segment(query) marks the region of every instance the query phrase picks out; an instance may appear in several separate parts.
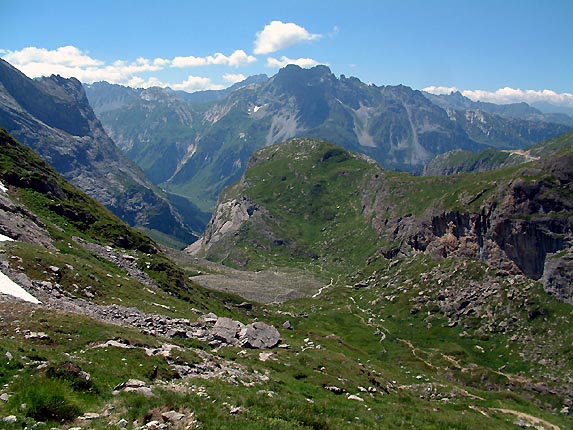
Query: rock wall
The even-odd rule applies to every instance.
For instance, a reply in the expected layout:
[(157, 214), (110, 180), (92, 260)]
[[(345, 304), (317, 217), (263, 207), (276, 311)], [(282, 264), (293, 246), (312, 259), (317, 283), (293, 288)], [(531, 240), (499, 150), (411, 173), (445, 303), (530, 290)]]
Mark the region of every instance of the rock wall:
[[(566, 302), (573, 302), (572, 274), (573, 262), (573, 174), (573, 155), (566, 154), (542, 163), (534, 168), (529, 168), (527, 175), (514, 179), (508, 183), (500, 183), (496, 193), (485, 201), (478, 210), (457, 211), (447, 210), (435, 205), (420, 216), (408, 215), (396, 218), (384, 218), (381, 214), (388, 213), (388, 199), (378, 196), (373, 207), (367, 207), (369, 199), (365, 198), (365, 213), (372, 217), (372, 224), (382, 236), (399, 245), (381, 252), (387, 257), (414, 252), (424, 252), (438, 257), (459, 256), (479, 259), (495, 267), (514, 273), (522, 273), (532, 279), (542, 281), (547, 292)], [(382, 185), (377, 193), (385, 193)]]

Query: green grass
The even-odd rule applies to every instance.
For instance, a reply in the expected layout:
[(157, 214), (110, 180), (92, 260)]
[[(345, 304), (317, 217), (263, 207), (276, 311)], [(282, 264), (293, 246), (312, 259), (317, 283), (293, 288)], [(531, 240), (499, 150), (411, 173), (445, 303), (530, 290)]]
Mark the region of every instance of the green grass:
[[(502, 365), (504, 373), (539, 381), (546, 381), (537, 367), (519, 357), (517, 346), (509, 344), (506, 335), (494, 332), (484, 337), (478, 328), (445, 327), (446, 320), (437, 315), (428, 329), (425, 310), (411, 314), (412, 298), (437, 286), (421, 284), (421, 276), (439, 266), (444, 272), (456, 273), (457, 261), (417, 257), (392, 267), (379, 265), (371, 270), (384, 280), (369, 288), (358, 290), (337, 286), (317, 299), (301, 299), (274, 307), (255, 309), (251, 315), (279, 327), (286, 318), (294, 324), (295, 331), (282, 330), (283, 341), (291, 348), (273, 350), (273, 356), (266, 362), (260, 361), (256, 349), (239, 355), (240, 348), (223, 348), (215, 355), (223, 367), (238, 366), (243, 369), (235, 379), (178, 379), (163, 357), (149, 357), (139, 348), (156, 346), (161, 340), (128, 329), (95, 322), (88, 318), (37, 309), (32, 313), (23, 305), (10, 310), (4, 309), (0, 326), (2, 351), (11, 351), (15, 360), (3, 364), (1, 375), (7, 383), (17, 374), (21, 378), (48, 378), (67, 402), (78, 402), (82, 412), (98, 412), (113, 406), (111, 417), (95, 420), (88, 426), (92, 428), (117, 428), (109, 424), (122, 418), (142, 424), (168, 410), (182, 411), (199, 422), (204, 429), (230, 428), (261, 429), (336, 429), (355, 428), (422, 429), (477, 428), (485, 425), (503, 429), (514, 429), (514, 416), (494, 412), (489, 408), (505, 408), (530, 414), (566, 428), (571, 423), (568, 417), (555, 414), (544, 405), (559, 407), (560, 397), (540, 395), (518, 385), (507, 391), (507, 377), (497, 372)], [(93, 383), (90, 390), (75, 388), (73, 383), (57, 372), (36, 373), (37, 362), (47, 362), (52, 369), (59, 369), (67, 359), (91, 374)], [(534, 320), (533, 342), (537, 343), (558, 318), (571, 318), (571, 308), (549, 298), (540, 304), (547, 309), (548, 321)], [(111, 397), (113, 386), (129, 378), (141, 379), (154, 386), (155, 396), (150, 399), (130, 392)], [(172, 339), (184, 349), (173, 356), (177, 363), (201, 363), (196, 348), (209, 352), (211, 347), (188, 340)], [(14, 413), (24, 423), (26, 412), (11, 408), (28, 391), (16, 382), (9, 382), (14, 402), (0, 407), (0, 414)], [(466, 273), (481, 282), (490, 282), (486, 268), (472, 262)], [(119, 339), (138, 348), (126, 349), (93, 347), (110, 339)], [(22, 337), (25, 330), (44, 331), (51, 337), (48, 341), (27, 341)], [(394, 302), (375, 300), (399, 287), (405, 291)], [(337, 395), (322, 387), (332, 385), (344, 388), (345, 394)], [(376, 393), (363, 393), (358, 387), (377, 387)], [(267, 375), (252, 385), (248, 375)], [(349, 393), (360, 396), (365, 402), (348, 400)], [(461, 368), (454, 366), (444, 356), (454, 357)], [(386, 337), (382, 342), (376, 329), (383, 329)], [(529, 301), (537, 297), (538, 291), (532, 289)], [(238, 414), (229, 413), (235, 407), (240, 407)], [(488, 417), (469, 406), (481, 408)], [(556, 348), (555, 354), (568, 354)]]

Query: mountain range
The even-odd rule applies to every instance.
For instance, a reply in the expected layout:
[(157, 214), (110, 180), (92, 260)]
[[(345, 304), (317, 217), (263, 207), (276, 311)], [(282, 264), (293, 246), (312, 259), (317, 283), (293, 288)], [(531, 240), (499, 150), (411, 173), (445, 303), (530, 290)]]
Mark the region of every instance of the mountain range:
[(388, 169), (418, 172), (436, 155), (457, 149), (480, 151), (488, 148), (519, 149), (566, 132), (572, 125), (573, 119), (563, 114), (544, 114), (526, 105), (504, 106), (472, 102), (460, 95), (434, 96), (403, 86), (382, 86), (368, 85), (353, 77), (335, 76), (327, 66), (317, 66), (310, 69), (289, 65), (270, 78), (259, 75), (222, 92), (211, 92), (188, 96), (168, 89), (154, 88), (139, 90), (103, 83), (86, 86), (87, 96), (108, 133), (129, 158), (139, 165), (153, 182), (172, 193), (188, 197), (204, 210), (211, 211), (221, 190), (241, 177), (251, 153), (258, 149), (293, 137), (314, 137), (329, 140), (347, 149), (364, 153)]
[[(103, 83), (82, 86), (79, 81), (55, 76), (32, 80), (0, 60), (0, 126), (0, 131), (0, 425), (8, 430), (65, 428), (108, 429), (343, 429), (448, 429), (532, 427), (549, 430), (572, 428), (573, 393), (572, 325), (573, 283), (573, 132), (565, 115), (540, 111), (524, 104), (502, 106), (473, 102), (456, 93), (437, 97), (407, 87), (366, 85), (356, 78), (335, 77), (325, 65), (306, 70), (290, 65), (272, 77), (254, 76), (227, 89), (190, 94), (160, 88), (136, 89)], [(209, 221), (204, 211), (214, 209)]]
[(523, 102), (519, 103), (505, 104), (501, 105), (487, 102), (474, 101), (464, 96), (458, 91), (448, 94), (443, 94), (437, 95), (425, 92), (424, 95), (434, 103), (446, 109), (461, 110), (478, 110), (502, 116), (508, 118), (515, 118), (527, 120), (540, 120), (546, 122), (562, 124), (573, 128), (573, 118), (565, 113), (568, 111), (558, 112), (549, 106), (545, 105), (544, 112), (540, 109)]

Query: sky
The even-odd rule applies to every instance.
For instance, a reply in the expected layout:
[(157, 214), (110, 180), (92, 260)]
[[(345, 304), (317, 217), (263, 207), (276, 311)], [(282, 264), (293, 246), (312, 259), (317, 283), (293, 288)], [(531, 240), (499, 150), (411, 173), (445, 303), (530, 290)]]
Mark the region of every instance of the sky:
[(75, 77), (85, 83), (104, 81), (136, 87), (159, 86), (188, 91), (225, 88), (251, 75), (264, 73), (271, 76), (290, 62), (307, 68), (319, 64), (327, 64), (335, 75), (355, 76), (364, 82), (380, 86), (401, 84), (439, 94), (457, 90), (472, 99), (499, 103), (544, 101), (573, 108), (573, 0), (353, 0), (299, 1), (250, 0), (246, 1), (146, 0), (0, 0), (0, 56), (30, 77), (58, 74), (65, 77)]

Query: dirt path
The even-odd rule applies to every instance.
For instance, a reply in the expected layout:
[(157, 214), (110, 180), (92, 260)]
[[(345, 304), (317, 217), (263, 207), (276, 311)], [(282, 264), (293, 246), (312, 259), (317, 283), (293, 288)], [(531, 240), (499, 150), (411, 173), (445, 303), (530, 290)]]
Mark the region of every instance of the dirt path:
[(560, 427), (540, 418), (521, 412), (509, 409), (497, 408), (488, 408), (492, 411), (497, 411), (502, 413), (514, 415), (520, 419), (527, 422), (538, 429), (540, 425), (541, 426), (546, 429), (555, 430), (561, 430)]
[(501, 150), (501, 152), (504, 152), (521, 156), (525, 158), (529, 161), (534, 161), (539, 159), (541, 157), (534, 156), (529, 153), (529, 151), (523, 150)]

